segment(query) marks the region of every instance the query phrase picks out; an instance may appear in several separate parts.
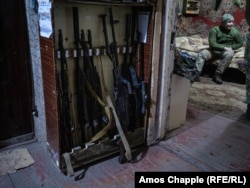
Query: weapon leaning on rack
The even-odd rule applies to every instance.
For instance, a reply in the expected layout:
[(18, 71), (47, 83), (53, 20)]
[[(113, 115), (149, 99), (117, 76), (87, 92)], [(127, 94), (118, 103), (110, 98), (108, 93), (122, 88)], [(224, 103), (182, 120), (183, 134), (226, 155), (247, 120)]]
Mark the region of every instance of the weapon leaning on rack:
[[(127, 139), (128, 131), (132, 131), (136, 128), (139, 117), (145, 114), (147, 97), (146, 84), (143, 80), (143, 76), (138, 77), (135, 67), (135, 58), (139, 42), (132, 41), (131, 36), (135, 36), (137, 31), (131, 34), (131, 15), (126, 16), (125, 46), (118, 46), (116, 40), (114, 26), (118, 21), (113, 19), (112, 9), (109, 7), (109, 17), (112, 34), (112, 43), (109, 45), (107, 30), (106, 15), (100, 15), (102, 20), (105, 43), (105, 47), (92, 48), (92, 40), (91, 31), (87, 29), (87, 38), (86, 40), (84, 30), (79, 31), (78, 8), (73, 6), (74, 47), (70, 49), (64, 49), (63, 42), (62, 32), (59, 28), (57, 57), (60, 61), (60, 70), (57, 74), (58, 98), (59, 118), (61, 135), (60, 137), (62, 145), (63, 157), (66, 163), (68, 175), (73, 175), (73, 169), (70, 160), (70, 154), (85, 145), (85, 148), (92, 145), (97, 141), (107, 134), (109, 130), (115, 128), (120, 137), (117, 143), (119, 144), (121, 153), (119, 160), (121, 163), (132, 160), (132, 155), (129, 143)], [(93, 56), (99, 56), (102, 65), (101, 56), (107, 56), (113, 64), (114, 96), (114, 106), (107, 89), (103, 75), (103, 68), (101, 68), (101, 74), (102, 78), (100, 79), (93, 61)], [(67, 58), (74, 58), (74, 81), (75, 87), (70, 87), (67, 63)], [(76, 88), (76, 104), (78, 124), (79, 127), (76, 126), (74, 110), (70, 88)], [(123, 73), (120, 73), (118, 54), (124, 54), (124, 60), (121, 69)], [(80, 126), (81, 137), (80, 142), (77, 133)], [(104, 95), (105, 102), (99, 97)], [(104, 94), (101, 93), (102, 86), (104, 89)]]
[(57, 74), (57, 82), (59, 90), (58, 89), (59, 102), (58, 106), (59, 108), (59, 112), (60, 116), (59, 117), (61, 137), (63, 145), (63, 149), (68, 151), (71, 148), (76, 144), (76, 138), (74, 134), (76, 130), (75, 129), (75, 124), (72, 113), (72, 96), (70, 92), (69, 86), (68, 69), (67, 63), (66, 59), (64, 55), (63, 38), (62, 32), (59, 28), (58, 39), (58, 43), (59, 49), (62, 55), (61, 54), (60, 61), (60, 73)]
[[(97, 113), (96, 111), (101, 109), (103, 113), (101, 119), (106, 126), (102, 126), (95, 130), (95, 127), (91, 127), (90, 135), (84, 135), (84, 139), (83, 142), (95, 141), (101, 138), (105, 133), (102, 128), (108, 129), (106, 128), (109, 127), (111, 119), (110, 110), (107, 106), (101, 99), (95, 90), (94, 91), (93, 83), (98, 83), (97, 79), (100, 77), (94, 78), (89, 76), (94, 76), (93, 71), (96, 73), (96, 70), (92, 67), (93, 68), (92, 72), (87, 72), (91, 70), (88, 64), (86, 67), (86, 64), (91, 63), (89, 61), (85, 63), (85, 70), (81, 69), (79, 65), (79, 70), (75, 71), (79, 74), (76, 79), (79, 79), (77, 83), (79, 85), (75, 88), (82, 88), (80, 89), (83, 105), (81, 108), (81, 114), (78, 118), (84, 117), (84, 125), (88, 124), (93, 125), (93, 122), (87, 122), (87, 120), (97, 121), (98, 120), (93, 118), (100, 118), (98, 117), (94, 117), (93, 113)], [(65, 147), (62, 151), (69, 151), (76, 146), (81, 144), (77, 143), (76, 139), (76, 131), (79, 131), (75, 127), (74, 116), (73, 114), (72, 97), (69, 84), (67, 61), (64, 55), (65, 53), (62, 43), (62, 32), (63, 31), (59, 30), (60, 55), (60, 62), (61, 68), (57, 75), (57, 80), (59, 101), (60, 127), (62, 134), (62, 142)], [(95, 106), (100, 109), (94, 109), (91, 114), (90, 110)], [(92, 114), (92, 117), (88, 116)], [(99, 88), (101, 86), (96, 86)], [(78, 101), (79, 103), (79, 97)]]
[(122, 163), (126, 161), (130, 161), (132, 158), (130, 146), (126, 137), (127, 131), (128, 131), (129, 119), (129, 110), (128, 106), (129, 100), (128, 102), (129, 95), (131, 92), (131, 87), (129, 81), (122, 77), (120, 73), (117, 49), (117, 43), (115, 35), (114, 25), (119, 22), (113, 19), (112, 9), (110, 7), (109, 9), (109, 13), (110, 23), (112, 35), (112, 42), (110, 45), (109, 43), (106, 20), (106, 15), (100, 15), (103, 25), (103, 32), (104, 34), (106, 51), (109, 58), (113, 64), (113, 72), (114, 88), (113, 92), (115, 105), (114, 106), (115, 111), (118, 114), (114, 113), (118, 117), (118, 121), (116, 122), (116, 126), (119, 134), (120, 136), (120, 153), (119, 162)]
[[(145, 82), (138, 79), (133, 63), (127, 62), (128, 54), (133, 51), (129, 44), (130, 31), (127, 29), (125, 35), (126, 46), (118, 46), (115, 37), (114, 25), (118, 22), (113, 19), (112, 8), (109, 9), (110, 21), (113, 42), (109, 44), (105, 19), (106, 15), (101, 15), (103, 25), (103, 29), (105, 41), (105, 48), (92, 48), (92, 42), (91, 31), (88, 29), (88, 38), (86, 41), (84, 31), (83, 29), (79, 34), (78, 15), (78, 11), (76, 7), (73, 7), (74, 26), (75, 48), (66, 51), (63, 47), (62, 31), (59, 29), (59, 48), (57, 51), (57, 57), (61, 62), (61, 70), (58, 82), (60, 101), (60, 115), (62, 120), (60, 124), (62, 129), (66, 132), (72, 133), (77, 130), (74, 126), (75, 122), (72, 114), (71, 99), (67, 68), (67, 58), (74, 57), (75, 61), (75, 80), (77, 91), (77, 115), (81, 130), (83, 130), (83, 137), (82, 142), (85, 143), (93, 142), (101, 138), (107, 131), (110, 127), (112, 116), (110, 104), (106, 105), (99, 96), (102, 96), (99, 76), (93, 62), (93, 56), (107, 55), (113, 63), (114, 93), (115, 109), (111, 109), (117, 112), (119, 123), (123, 127), (116, 129), (123, 131), (133, 130), (140, 113), (145, 114), (145, 101), (146, 95)], [(63, 151), (67, 151), (77, 145), (73, 134), (69, 134), (64, 138), (67, 148)], [(124, 55), (124, 65), (128, 71), (126, 74), (120, 74), (118, 58), (119, 53)], [(127, 19), (126, 28), (130, 27), (130, 18), (127, 14)], [(82, 63), (80, 66), (80, 57), (82, 57)], [(130, 150), (129, 145), (125, 149)], [(123, 144), (127, 141), (123, 139)], [(132, 108), (134, 113), (131, 115)], [(126, 158), (130, 160), (131, 156)], [(133, 57), (134, 53), (130, 55)]]

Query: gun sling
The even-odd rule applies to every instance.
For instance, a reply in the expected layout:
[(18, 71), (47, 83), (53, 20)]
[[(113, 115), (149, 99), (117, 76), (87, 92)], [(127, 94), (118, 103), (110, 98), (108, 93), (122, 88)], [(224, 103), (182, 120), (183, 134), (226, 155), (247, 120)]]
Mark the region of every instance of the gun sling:
[(101, 67), (102, 85), (103, 83), (106, 99), (107, 104), (111, 107), (114, 116), (115, 122), (115, 124), (117, 128), (118, 132), (120, 136), (126, 152), (125, 155), (127, 160), (129, 161), (133, 160), (132, 159), (131, 149), (127, 139), (122, 128), (120, 121), (117, 114), (114, 106), (110, 96), (109, 96), (104, 79), (103, 72), (103, 67), (101, 58), (100, 56)]

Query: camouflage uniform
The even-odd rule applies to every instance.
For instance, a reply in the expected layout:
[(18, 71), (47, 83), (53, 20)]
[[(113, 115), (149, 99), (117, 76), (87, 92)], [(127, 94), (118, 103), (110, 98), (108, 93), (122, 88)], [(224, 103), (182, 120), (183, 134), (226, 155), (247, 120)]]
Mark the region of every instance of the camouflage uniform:
[(221, 52), (217, 51), (212, 51), (207, 49), (203, 49), (205, 50), (200, 51), (197, 57), (196, 62), (196, 67), (199, 72), (200, 73), (201, 73), (204, 65), (204, 62), (209, 60), (213, 58), (216, 59), (221, 59), (220, 63), (217, 66), (216, 72), (222, 74), (229, 65), (234, 55), (234, 52), (226, 51)]
[(222, 84), (223, 82), (221, 78), (221, 76), (229, 65), (234, 55), (234, 50), (236, 50), (243, 46), (243, 38), (242, 40), (241, 34), (237, 28), (233, 26), (234, 17), (230, 14), (224, 14), (222, 17), (220, 26), (216, 26), (212, 28), (208, 35), (209, 49), (207, 49), (200, 51), (197, 57), (196, 62), (196, 67), (198, 72), (201, 73), (202, 69), (204, 65), (204, 62), (210, 60), (211, 58), (216, 59), (220, 59), (220, 60), (219, 64), (218, 64), (213, 77), (213, 81), (217, 83), (218, 84)]

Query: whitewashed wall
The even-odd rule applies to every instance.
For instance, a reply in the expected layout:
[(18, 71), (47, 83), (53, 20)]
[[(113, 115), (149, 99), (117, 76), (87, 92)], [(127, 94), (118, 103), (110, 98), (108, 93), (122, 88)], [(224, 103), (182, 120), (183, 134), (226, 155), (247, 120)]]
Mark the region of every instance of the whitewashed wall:
[(33, 77), (34, 93), (35, 104), (37, 108), (38, 112), (38, 116), (34, 116), (34, 128), (36, 139), (40, 142), (46, 142), (46, 127), (45, 114), (44, 99), (43, 90), (42, 71), (41, 62), (40, 51), (39, 34), (38, 15), (34, 10), (32, 6), (32, 0), (25, 0), (26, 6), (26, 10), (28, 29), (29, 35), (30, 49), (31, 55), (32, 73)]

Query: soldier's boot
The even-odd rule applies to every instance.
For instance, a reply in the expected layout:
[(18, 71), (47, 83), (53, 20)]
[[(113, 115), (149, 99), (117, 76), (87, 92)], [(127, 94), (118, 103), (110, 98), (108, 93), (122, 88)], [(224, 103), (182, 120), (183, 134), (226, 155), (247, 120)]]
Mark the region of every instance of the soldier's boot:
[(222, 84), (223, 82), (221, 76), (221, 74), (217, 72), (215, 72), (215, 73), (212, 80), (216, 83), (218, 84)]
[(191, 83), (196, 82), (200, 82), (200, 74), (198, 70), (194, 70), (196, 71), (192, 72), (192, 75), (190, 79), (191, 81)]
[(246, 115), (247, 119), (250, 119), (250, 104), (247, 105)]

